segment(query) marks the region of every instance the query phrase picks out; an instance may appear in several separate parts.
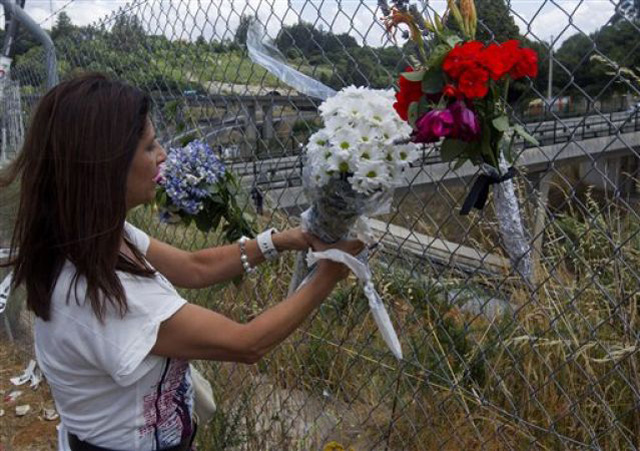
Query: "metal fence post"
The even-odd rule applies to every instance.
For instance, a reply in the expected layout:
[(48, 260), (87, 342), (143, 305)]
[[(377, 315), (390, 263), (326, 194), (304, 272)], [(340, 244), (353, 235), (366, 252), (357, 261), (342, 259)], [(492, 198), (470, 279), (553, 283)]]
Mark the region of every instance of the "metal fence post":
[(58, 74), (56, 53), (54, 43), (48, 34), (21, 8), (10, 0), (0, 0), (5, 9), (11, 12), (35, 38), (39, 40), (43, 46), (45, 51), (45, 56), (47, 75), (47, 88), (50, 89), (58, 84), (59, 79)]

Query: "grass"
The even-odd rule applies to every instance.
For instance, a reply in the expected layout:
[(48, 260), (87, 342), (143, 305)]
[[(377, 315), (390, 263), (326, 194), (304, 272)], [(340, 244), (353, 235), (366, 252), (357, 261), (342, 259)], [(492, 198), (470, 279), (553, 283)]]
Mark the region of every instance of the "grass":
[[(229, 80), (233, 80), (236, 93), (243, 93), (247, 86), (252, 86), (264, 88), (279, 88), (287, 91), (291, 89), (262, 67), (253, 63), (247, 56), (245, 52), (240, 50), (228, 51), (224, 53), (204, 53), (194, 47), (186, 47), (180, 51), (175, 50), (161, 50), (157, 49), (151, 62), (158, 69), (176, 79), (185, 78), (181, 81), (196, 81), (205, 86), (209, 83), (220, 83), (225, 90), (230, 88)], [(297, 70), (318, 79), (321, 73), (330, 77), (333, 73), (334, 69), (327, 65), (313, 66), (302, 60), (294, 60), (289, 63)], [(189, 67), (189, 71), (185, 73), (182, 69), (175, 69)]]
[[(320, 449), (332, 441), (358, 449), (478, 449), (595, 447), (622, 449), (639, 445), (640, 419), (635, 403), (640, 387), (637, 365), (638, 283), (637, 269), (640, 265), (640, 225), (636, 213), (614, 204), (600, 202), (588, 191), (581, 204), (558, 214), (545, 231), (544, 257), (539, 264), (539, 287), (534, 294), (516, 286), (492, 286), (479, 275), (466, 276), (420, 268), (423, 277), (417, 278), (397, 266), (385, 270), (380, 264), (383, 258), (373, 259), (376, 285), (387, 305), (402, 342), (405, 360), (398, 363), (389, 353), (370, 316), (366, 301), (352, 279), (342, 284), (304, 326), (256, 366), (204, 362), (205, 373), (212, 380), (220, 410), (200, 438), (200, 449)], [(214, 309), (245, 322), (285, 297), (294, 257), (289, 256), (261, 268), (259, 278), (246, 280), (242, 284), (184, 293), (186, 298)], [(170, 229), (155, 222), (150, 211), (141, 210), (131, 217), (151, 233), (183, 247), (194, 248), (217, 243), (216, 236), (204, 236), (193, 229)], [(492, 317), (465, 310), (460, 300), (450, 298), (463, 287), (486, 298), (499, 294), (508, 300), (514, 309), (506, 315)], [(279, 225), (286, 225), (286, 218), (277, 216), (268, 219)]]

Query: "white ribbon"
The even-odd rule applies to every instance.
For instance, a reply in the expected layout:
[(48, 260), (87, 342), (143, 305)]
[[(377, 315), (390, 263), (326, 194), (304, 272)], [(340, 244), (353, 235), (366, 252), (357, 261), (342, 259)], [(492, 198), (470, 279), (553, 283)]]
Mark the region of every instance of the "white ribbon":
[(402, 360), (402, 351), (400, 343), (387, 311), (383, 303), (372, 282), (372, 274), (368, 264), (345, 252), (337, 249), (329, 249), (321, 252), (309, 252), (307, 255), (307, 263), (309, 267), (315, 264), (318, 260), (325, 259), (345, 264), (363, 284), (364, 293), (368, 301), (372, 314), (385, 342), (397, 359)]

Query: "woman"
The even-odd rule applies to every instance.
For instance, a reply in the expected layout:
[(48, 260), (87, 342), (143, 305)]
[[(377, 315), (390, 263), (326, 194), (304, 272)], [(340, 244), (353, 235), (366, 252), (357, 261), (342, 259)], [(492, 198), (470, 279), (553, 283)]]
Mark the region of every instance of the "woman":
[[(253, 363), (291, 334), (347, 273), (343, 265), (322, 261), (312, 280), (288, 298), (244, 325), (209, 310), (186, 302), (173, 287), (200, 288), (228, 280), (259, 264), (266, 257), (286, 250), (323, 249), (322, 243), (296, 229), (261, 236), (260, 245), (254, 240), (193, 252), (182, 251), (155, 239), (125, 222), (127, 210), (153, 200), (158, 167), (167, 155), (158, 143), (149, 116), (150, 100), (142, 91), (99, 75), (87, 75), (61, 83), (44, 96), (36, 110), (22, 151), (3, 184), (21, 176), (21, 199), (11, 248), (20, 250), (8, 261), (14, 268), (14, 285), (26, 285), (28, 307), (36, 314), (35, 343), (37, 360), (49, 383), (62, 423), (59, 439), (61, 449), (84, 450), (188, 450), (194, 435), (192, 390), (188, 359), (202, 359)], [(361, 242), (339, 242), (338, 247), (353, 254), (361, 250)]]

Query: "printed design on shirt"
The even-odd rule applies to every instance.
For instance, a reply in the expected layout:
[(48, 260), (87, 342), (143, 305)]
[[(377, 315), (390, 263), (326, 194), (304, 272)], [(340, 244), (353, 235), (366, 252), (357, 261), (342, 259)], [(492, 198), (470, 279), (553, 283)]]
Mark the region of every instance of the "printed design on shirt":
[(158, 384), (151, 388), (150, 392), (143, 397), (143, 413), (145, 425), (138, 429), (139, 437), (146, 440), (150, 436), (157, 435), (159, 448), (169, 447), (177, 444), (185, 438), (191, 436), (192, 430), (193, 391), (188, 361), (175, 359), (171, 359), (167, 370), (162, 380), (158, 382), (161, 386), (158, 398)]

